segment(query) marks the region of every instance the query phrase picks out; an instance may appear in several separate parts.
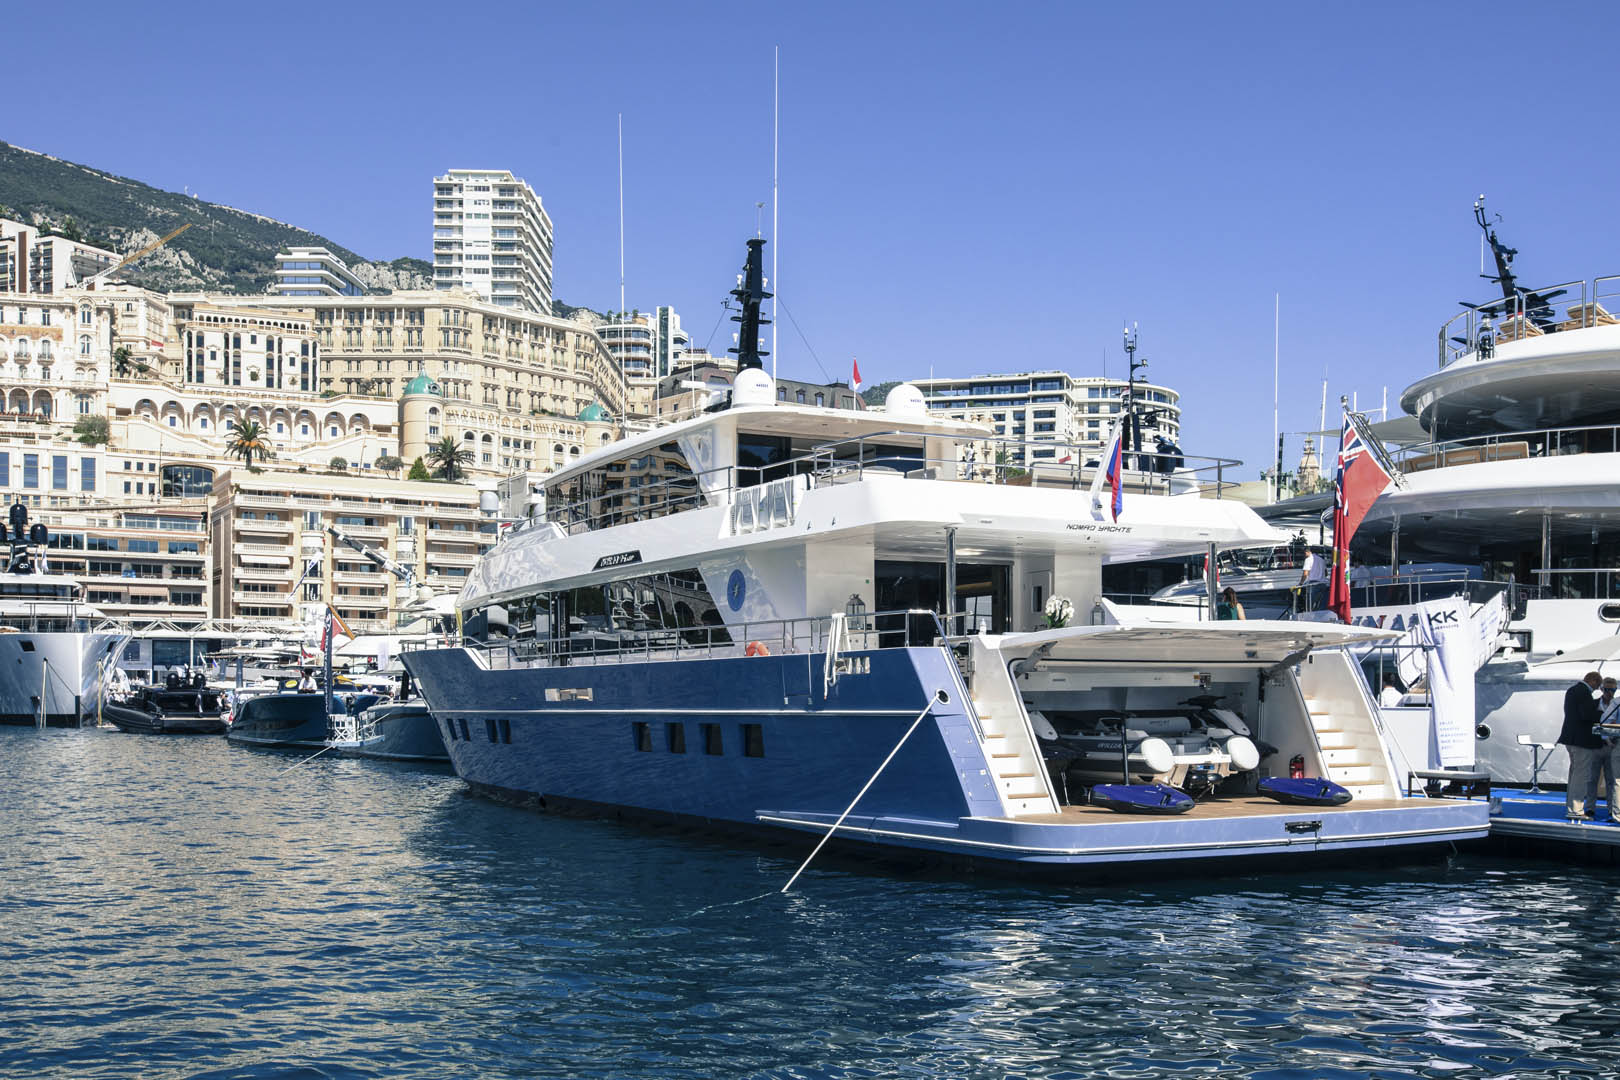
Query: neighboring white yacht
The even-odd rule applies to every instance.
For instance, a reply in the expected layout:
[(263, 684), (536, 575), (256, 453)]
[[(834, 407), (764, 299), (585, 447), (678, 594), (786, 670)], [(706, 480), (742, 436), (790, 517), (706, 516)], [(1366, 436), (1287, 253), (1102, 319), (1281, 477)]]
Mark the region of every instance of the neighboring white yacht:
[(74, 577), (49, 573), (45, 560), (48, 535), (41, 524), (28, 528), (26, 508), (15, 503), (10, 511), (11, 536), (6, 572), (0, 574), (0, 723), (69, 726), (95, 722), (105, 680), (127, 638), (126, 634), (92, 632), (91, 625), (102, 613), (85, 602), (85, 587)]
[[(1411, 383), (1399, 398), (1407, 415), (1372, 428), (1393, 450), (1401, 478), (1375, 502), (1356, 535), (1353, 564), (1423, 560), (1477, 566), (1468, 585), (1477, 604), (1483, 591), (1506, 590), (1511, 614), (1498, 654), (1484, 662), (1476, 677), (1477, 762), (1501, 782), (1530, 783), (1536, 743), (1553, 744), (1562, 722), (1562, 694), (1588, 670), (1620, 671), (1620, 315), (1620, 276), (1600, 277), (1536, 289), (1523, 289), (1511, 269), (1513, 251), (1502, 246), (1478, 203), (1475, 214), (1495, 254), (1503, 297), (1467, 308), (1440, 327), (1437, 369)], [(1566, 754), (1556, 752), (1540, 778), (1561, 784), (1567, 776)]]

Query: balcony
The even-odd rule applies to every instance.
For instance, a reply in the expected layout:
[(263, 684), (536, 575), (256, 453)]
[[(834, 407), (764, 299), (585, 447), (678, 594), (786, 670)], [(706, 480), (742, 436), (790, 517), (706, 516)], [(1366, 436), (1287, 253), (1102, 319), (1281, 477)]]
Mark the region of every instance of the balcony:
[(239, 518), (234, 519), (233, 523), (235, 531), (239, 533), (251, 532), (264, 533), (291, 534), (294, 530), (294, 524), (290, 521), (270, 521), (259, 519)]
[(246, 554), (275, 555), (285, 557), (292, 557), (294, 550), (291, 544), (274, 544), (238, 543), (232, 546), (231, 550)]

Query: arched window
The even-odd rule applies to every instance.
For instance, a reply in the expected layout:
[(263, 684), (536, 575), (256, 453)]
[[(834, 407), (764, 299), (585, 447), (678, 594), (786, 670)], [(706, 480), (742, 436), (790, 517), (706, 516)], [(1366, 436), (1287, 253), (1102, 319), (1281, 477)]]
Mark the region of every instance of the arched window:
[(818, 407), (824, 407), (825, 403), (825, 395), (821, 392), (817, 392), (814, 396), (814, 405)]
[(88, 306), (84, 306), (80, 308), (79, 317), (80, 325), (89, 326), (93, 324), (93, 318), (92, 309)]
[(90, 335), (81, 335), (79, 339), (79, 355), (89, 357), (92, 353), (92, 339)]

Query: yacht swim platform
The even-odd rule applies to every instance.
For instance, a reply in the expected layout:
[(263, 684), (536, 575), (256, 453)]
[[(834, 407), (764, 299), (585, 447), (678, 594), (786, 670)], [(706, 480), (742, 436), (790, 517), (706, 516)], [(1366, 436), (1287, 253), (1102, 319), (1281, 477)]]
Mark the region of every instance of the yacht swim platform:
[[(1238, 818), (1271, 816), (1300, 817), (1315, 817), (1321, 814), (1409, 808), (1413, 800), (1393, 799), (1366, 799), (1336, 806), (1287, 805), (1261, 796), (1217, 796), (1198, 802), (1189, 810), (1172, 820), (1184, 820), (1207, 818)], [(1099, 804), (1064, 805), (1057, 814), (1031, 815), (1015, 819), (1021, 822), (1043, 824), (1084, 825), (1099, 823), (1118, 824), (1164, 822), (1167, 818), (1154, 815), (1123, 815)]]

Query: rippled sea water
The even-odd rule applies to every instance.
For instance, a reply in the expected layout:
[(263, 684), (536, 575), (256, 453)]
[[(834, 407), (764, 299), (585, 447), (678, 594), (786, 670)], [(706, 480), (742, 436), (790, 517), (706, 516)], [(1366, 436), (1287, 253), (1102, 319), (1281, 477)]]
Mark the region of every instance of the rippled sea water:
[(474, 799), (448, 771), (321, 758), (287, 771), (299, 758), (229, 747), (223, 740), (0, 728), (0, 1075), (108, 1077), (680, 1077), (1013, 1076), (1042, 1077), (1615, 1075), (1620, 1069), (1620, 965), (1615, 872), (1473, 856), (1380, 870), (1206, 878), (1094, 888), (898, 875), (831, 864), (813, 866), (789, 897), (773, 896), (804, 852), (752, 850), (683, 834), (522, 811)]

